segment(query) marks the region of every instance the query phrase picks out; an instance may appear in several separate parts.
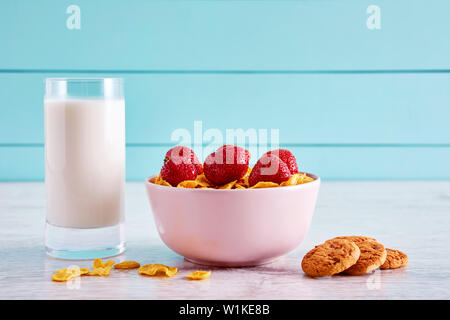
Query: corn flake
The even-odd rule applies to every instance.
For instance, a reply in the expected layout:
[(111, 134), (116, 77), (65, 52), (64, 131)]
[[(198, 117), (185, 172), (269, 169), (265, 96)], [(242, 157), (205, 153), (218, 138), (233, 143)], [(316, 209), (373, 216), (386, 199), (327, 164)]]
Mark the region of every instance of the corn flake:
[(313, 178), (306, 175), (306, 173), (302, 173), (304, 174), (297, 174), (299, 175), (298, 179), (297, 184), (302, 184), (314, 181), (314, 179)]
[(198, 175), (195, 181), (196, 181), (198, 186), (201, 187), (214, 187), (214, 185), (208, 181), (208, 180), (204, 174), (203, 172), (202, 174)]
[(109, 276), (111, 268), (105, 267), (98, 267), (93, 269), (86, 275), (93, 276)]
[(78, 276), (70, 272), (58, 272), (54, 274), (53, 273), (52, 277), (51, 277), (53, 281), (59, 282), (63, 282), (68, 281), (77, 277)]
[(95, 259), (93, 263), (93, 269), (87, 273), (87, 275), (92, 276), (109, 276), (112, 267), (115, 263), (115, 261), (111, 260), (109, 260), (105, 263), (103, 263), (102, 259)]
[(68, 281), (77, 277), (88, 274), (89, 270), (90, 269), (84, 268), (73, 267), (71, 268), (58, 269), (56, 273), (52, 275), (52, 280), (55, 281), (61, 282)]
[(247, 181), (252, 171), (252, 168), (249, 166), (246, 173), (242, 179), (247, 179)]
[(232, 189), (236, 183), (238, 181), (236, 180), (234, 181), (233, 181), (218, 187), (218, 189)]
[(89, 269), (87, 268), (80, 268), (81, 275), (85, 275), (89, 273)]
[(95, 259), (93, 263), (93, 267), (94, 269), (100, 267), (104, 267), (104, 265), (102, 259), (97, 259), (99, 258)]
[(104, 267), (111, 268), (115, 263), (116, 262), (112, 260), (108, 260), (104, 265)]
[(142, 266), (138, 269), (138, 273), (142, 275), (153, 276), (162, 276), (171, 277), (175, 275), (178, 271), (179, 270), (175, 267), (170, 267), (165, 265), (159, 264), (149, 264)]
[(300, 178), (300, 174), (293, 174), (287, 181), (283, 181), (280, 185), (281, 186), (288, 186), (297, 185)]
[(257, 183), (253, 186), (249, 188), (251, 189), (260, 188), (264, 188), (279, 187), (280, 185), (276, 183), (272, 182), (267, 182), (261, 181)]
[(140, 264), (138, 262), (134, 261), (124, 261), (120, 263), (114, 265), (114, 269), (132, 269), (139, 268), (140, 266)]
[[(246, 174), (240, 179), (236, 181), (233, 181), (224, 185), (218, 186), (214, 185), (207, 179), (204, 173), (197, 176), (196, 180), (186, 180), (179, 183), (176, 187), (183, 188), (212, 189), (244, 189), (267, 188), (285, 186), (291, 186), (295, 185), (302, 184), (314, 181), (314, 179), (306, 175), (306, 173), (299, 173), (292, 175), (288, 180), (283, 182), (279, 184), (272, 182), (268, 182), (262, 181), (251, 187), (250, 188), (248, 180), (252, 171), (252, 167), (248, 167)], [(160, 185), (171, 186), (168, 182), (162, 179), (160, 174), (156, 177), (151, 179), (150, 182)]]
[(85, 275), (90, 272), (88, 268), (78, 268), (74, 267), (76, 268), (70, 268), (58, 269), (57, 272), (60, 273), (70, 273), (80, 275)]
[(181, 182), (176, 186), (179, 188), (196, 188), (198, 184), (196, 180), (186, 180)]
[(240, 179), (238, 181), (236, 185), (236, 189), (241, 189), (243, 188), (238, 188), (237, 185), (238, 183), (241, 187), (246, 188), (250, 187), (249, 186), (248, 180), (251, 173), (252, 169), (251, 167), (248, 167), (248, 169), (245, 175)]
[(171, 184), (168, 182), (162, 179), (161, 175), (159, 174), (156, 178), (154, 182), (156, 184), (166, 186), (170, 186), (171, 188)]
[(211, 275), (211, 271), (196, 271), (192, 273), (186, 276), (190, 280), (202, 280), (206, 279)]

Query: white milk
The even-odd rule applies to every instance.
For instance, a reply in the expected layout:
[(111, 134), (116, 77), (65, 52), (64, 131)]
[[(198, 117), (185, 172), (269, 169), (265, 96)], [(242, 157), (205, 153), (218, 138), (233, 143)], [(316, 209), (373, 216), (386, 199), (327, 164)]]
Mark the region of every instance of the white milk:
[(124, 215), (125, 149), (125, 105), (124, 100), (67, 99), (69, 100), (45, 100), (45, 134), (47, 209), (47, 222), (55, 226), (75, 228), (92, 228), (113, 226), (123, 221)]

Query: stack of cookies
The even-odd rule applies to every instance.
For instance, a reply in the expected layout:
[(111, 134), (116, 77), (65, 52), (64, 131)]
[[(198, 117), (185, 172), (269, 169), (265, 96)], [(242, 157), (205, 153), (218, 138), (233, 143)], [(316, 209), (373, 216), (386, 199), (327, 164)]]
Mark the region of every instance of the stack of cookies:
[(331, 239), (322, 244), (317, 246), (306, 254), (302, 261), (302, 269), (308, 275), (314, 277), (324, 277), (342, 273), (350, 275), (360, 275), (370, 273), (377, 269), (395, 269), (405, 266), (408, 262), (408, 256), (399, 250), (387, 249), (374, 238), (359, 236), (344, 236)]

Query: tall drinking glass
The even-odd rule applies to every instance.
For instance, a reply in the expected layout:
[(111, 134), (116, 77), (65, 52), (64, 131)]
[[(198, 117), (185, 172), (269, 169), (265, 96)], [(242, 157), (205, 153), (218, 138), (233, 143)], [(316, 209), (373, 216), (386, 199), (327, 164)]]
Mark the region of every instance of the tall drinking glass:
[(46, 92), (44, 100), (45, 118), (45, 161), (46, 165), (45, 176), (47, 200), (45, 240), (46, 250), (50, 256), (66, 259), (88, 259), (106, 257), (119, 254), (125, 250), (124, 233), (125, 138), (125, 107), (122, 80), (117, 78), (48, 78), (46, 82)]

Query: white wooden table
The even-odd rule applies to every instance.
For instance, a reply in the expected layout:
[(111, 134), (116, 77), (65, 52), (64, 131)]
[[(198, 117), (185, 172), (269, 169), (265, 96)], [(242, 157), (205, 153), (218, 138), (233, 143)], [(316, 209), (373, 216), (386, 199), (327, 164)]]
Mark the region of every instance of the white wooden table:
[[(51, 282), (50, 276), (57, 269), (75, 263), (46, 257), (43, 245), (43, 231), (45, 215), (45, 191), (43, 183), (0, 183), (0, 299), (342, 299), (450, 299), (450, 181), (422, 182), (416, 181), (392, 182), (378, 181), (373, 182), (324, 182), (320, 192), (318, 204), (309, 233), (306, 239), (294, 252), (274, 263), (254, 268), (212, 268), (212, 274), (209, 280), (194, 282), (186, 280), (185, 275), (194, 270), (203, 268), (190, 263), (164, 246), (157, 234), (142, 183), (127, 183), (126, 206), (128, 249), (125, 254), (114, 258), (118, 262), (129, 258), (144, 263), (161, 263), (175, 266), (180, 269), (179, 274), (172, 278), (153, 278), (139, 276), (136, 270), (122, 271), (113, 271), (109, 277), (82, 277), (80, 282), (71, 284)], [(409, 264), (406, 268), (389, 271), (378, 271), (370, 275), (354, 277), (341, 276), (319, 279), (313, 279), (304, 275), (300, 268), (300, 261), (304, 254), (316, 244), (334, 236), (351, 234), (373, 236), (388, 247), (401, 249), (409, 255)], [(91, 261), (77, 261), (80, 267), (91, 267)]]

